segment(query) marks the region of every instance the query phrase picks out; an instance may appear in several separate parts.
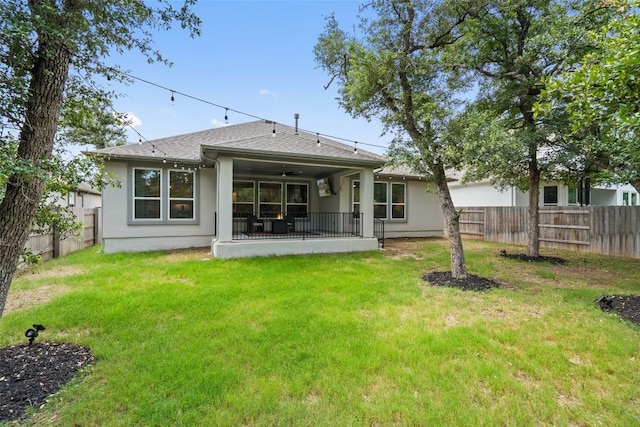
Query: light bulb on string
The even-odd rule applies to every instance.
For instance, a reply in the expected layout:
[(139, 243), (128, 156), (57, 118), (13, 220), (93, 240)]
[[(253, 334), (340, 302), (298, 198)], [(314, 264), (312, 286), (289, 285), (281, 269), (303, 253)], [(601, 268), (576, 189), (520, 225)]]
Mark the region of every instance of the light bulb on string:
[(177, 164), (175, 161), (173, 164), (174, 169), (175, 168), (177, 168)]
[(273, 122), (273, 126), (272, 135), (274, 137), (276, 137), (276, 133), (275, 122)]
[(225, 117), (224, 115), (225, 124), (228, 124), (228, 108), (225, 108)]
[(319, 147), (321, 146), (321, 143), (319, 137), (319, 133), (317, 133), (317, 137), (316, 146)]
[(167, 163), (167, 159), (165, 158), (163, 158), (163, 164), (166, 164)]
[(174, 96), (174, 92), (172, 89), (171, 94), (170, 102), (171, 100), (171, 105), (174, 106), (175, 97)]
[(357, 140), (354, 144), (354, 154), (357, 155), (358, 155), (357, 142), (358, 144)]

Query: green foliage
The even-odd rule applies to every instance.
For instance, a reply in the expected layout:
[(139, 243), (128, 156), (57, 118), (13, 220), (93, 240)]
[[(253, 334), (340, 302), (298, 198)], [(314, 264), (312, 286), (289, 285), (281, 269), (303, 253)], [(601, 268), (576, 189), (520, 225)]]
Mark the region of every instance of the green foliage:
[[(191, 10), (196, 0), (184, 0), (180, 6), (171, 1), (160, 0), (151, 4), (142, 0), (35, 1), (5, 0), (0, 3), (0, 107), (0, 202), (4, 202), (7, 186), (35, 180), (46, 183), (46, 191), (41, 199), (39, 211), (32, 222), (35, 231), (53, 226), (61, 232), (72, 232), (76, 227), (64, 210), (56, 208), (54, 199), (75, 190), (81, 182), (88, 182), (98, 189), (110, 178), (101, 176), (102, 167), (97, 158), (83, 157), (71, 158), (66, 149), (71, 144), (100, 148), (124, 143), (126, 116), (116, 113), (111, 106), (111, 101), (118, 95), (99, 84), (106, 79), (127, 82), (116, 63), (111, 63), (113, 55), (136, 49), (151, 62), (170, 64), (153, 44), (153, 33), (158, 30), (168, 30), (175, 22), (193, 37), (199, 34), (200, 20)], [(71, 55), (70, 66), (64, 87), (61, 112), (33, 94), (29, 86), (37, 79), (34, 70), (44, 59), (55, 57), (63, 49)], [(49, 126), (46, 117), (58, 117), (56, 137), (57, 151), (42, 150), (38, 147), (49, 147), (51, 141), (37, 140), (38, 131)], [(26, 112), (38, 110), (43, 123), (26, 122)], [(44, 73), (55, 74), (53, 69)]]
[(582, 173), (580, 153), (571, 140), (564, 138), (567, 121), (562, 111), (543, 117), (535, 117), (533, 108), (545, 87), (545, 82), (575, 64), (590, 43), (584, 36), (600, 15), (593, 2), (539, 0), (535, 1), (497, 1), (488, 3), (486, 12), (466, 21), (464, 25), (464, 35), (448, 54), (447, 60), (463, 70), (475, 73), (479, 83), (479, 92), (476, 101), (460, 118), (449, 137), (461, 141), (460, 162), (468, 172), (467, 180), (490, 178), (494, 184), (501, 186), (512, 185), (528, 191), (532, 170), (544, 180), (573, 180)]
[(545, 117), (565, 109), (570, 125), (565, 137), (574, 141), (579, 147), (586, 163), (590, 163), (610, 173), (610, 180), (617, 183), (633, 182), (640, 190), (640, 146), (638, 135), (640, 128), (640, 114), (638, 107), (640, 99), (640, 17), (637, 12), (640, 2), (634, 0), (626, 2), (611, 2), (616, 14), (615, 18), (602, 27), (590, 31), (586, 34), (592, 44), (592, 50), (580, 60), (579, 66), (547, 81), (547, 88), (537, 110), (539, 117)]

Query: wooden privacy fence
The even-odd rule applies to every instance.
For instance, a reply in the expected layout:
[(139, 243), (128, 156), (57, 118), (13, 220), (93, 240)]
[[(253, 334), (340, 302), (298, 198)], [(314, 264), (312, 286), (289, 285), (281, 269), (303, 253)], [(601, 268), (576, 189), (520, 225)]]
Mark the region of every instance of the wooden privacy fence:
[(55, 230), (51, 230), (49, 233), (29, 236), (25, 247), (35, 254), (40, 255), (43, 261), (64, 256), (72, 252), (100, 243), (99, 221), (100, 217), (100, 208), (87, 208), (77, 207), (72, 209), (78, 222), (82, 223), (82, 229), (80, 235), (71, 235), (64, 238)]
[[(640, 206), (587, 206), (583, 207), (567, 206), (565, 207), (542, 207), (539, 211), (539, 239), (541, 247), (576, 250), (625, 257), (640, 258)], [(528, 207), (464, 207), (458, 208), (461, 212), (460, 219), (460, 230), (464, 237), (482, 239), (488, 241), (521, 245), (527, 245)]]

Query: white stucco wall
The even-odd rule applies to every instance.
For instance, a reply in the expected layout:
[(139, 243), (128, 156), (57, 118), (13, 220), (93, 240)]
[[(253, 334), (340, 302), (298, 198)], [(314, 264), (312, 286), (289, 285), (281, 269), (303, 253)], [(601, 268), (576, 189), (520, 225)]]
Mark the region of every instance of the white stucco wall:
[(429, 184), (425, 181), (415, 181), (411, 180), (403, 181), (398, 180), (388, 182), (405, 182), (407, 186), (406, 219), (402, 221), (389, 219), (385, 221), (385, 237), (389, 238), (408, 237), (441, 237), (444, 233), (444, 220), (434, 185)]
[[(197, 171), (197, 185), (196, 208), (199, 220), (199, 224), (129, 224), (128, 212), (132, 208), (129, 193), (131, 184), (128, 180), (129, 166), (124, 162), (111, 162), (106, 163), (105, 170), (121, 182), (121, 187), (109, 186), (102, 191), (102, 215), (103, 219), (102, 236), (102, 248), (105, 253), (139, 251), (210, 246), (213, 237), (215, 226), (215, 170), (210, 168)], [(155, 164), (150, 166), (159, 167)]]
[(455, 207), (494, 206), (518, 206), (517, 203), (521, 203), (523, 199), (526, 201), (526, 195), (524, 198), (520, 197), (523, 194), (518, 195), (516, 190), (509, 188), (502, 191), (487, 182), (463, 184), (456, 182), (451, 182), (449, 186), (450, 193)]

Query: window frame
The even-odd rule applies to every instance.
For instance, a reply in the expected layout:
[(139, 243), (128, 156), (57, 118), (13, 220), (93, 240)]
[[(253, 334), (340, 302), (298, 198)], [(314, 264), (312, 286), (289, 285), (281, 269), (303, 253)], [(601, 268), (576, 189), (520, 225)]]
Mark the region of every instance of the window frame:
[[(543, 206), (559, 206), (559, 186), (557, 185), (545, 185), (544, 187), (543, 185), (542, 198)], [(551, 188), (555, 188), (555, 202), (547, 202), (547, 195), (546, 190), (549, 189), (553, 189)]]
[[(260, 218), (276, 218), (279, 213), (282, 213), (283, 206), (284, 192), (284, 181), (258, 181), (257, 204), (257, 213)], [(263, 184), (276, 184), (280, 186), (279, 198), (279, 202), (263, 202), (261, 196), (262, 195), (261, 190)], [(262, 205), (278, 206), (278, 211), (268, 211), (262, 212)]]
[[(384, 184), (386, 187), (386, 202), (375, 202), (375, 190), (374, 193), (374, 217), (386, 221), (401, 222), (405, 222), (408, 220), (407, 213), (407, 183), (389, 180), (390, 181), (374, 181), (374, 186), (377, 184)], [(353, 211), (354, 214), (360, 214), (360, 204), (361, 204), (359, 195), (360, 187), (360, 180), (354, 179), (352, 182), (352, 187), (351, 196)], [(393, 203), (393, 189), (394, 185), (399, 185), (403, 187), (404, 191), (404, 201), (401, 203)], [(403, 207), (404, 214), (402, 218), (393, 218), (393, 206), (399, 206), (402, 205)], [(375, 215), (375, 206), (385, 206), (386, 217), (380, 217)], [(358, 197), (356, 197), (356, 188), (357, 192)]]
[[(131, 220), (136, 223), (149, 222), (157, 223), (164, 220), (162, 204), (163, 182), (163, 169), (158, 167), (146, 167), (138, 166), (132, 168), (131, 190)], [(158, 196), (137, 196), (136, 190), (137, 186), (137, 176), (136, 171), (157, 171), (159, 174), (159, 187)], [(138, 200), (145, 201), (156, 201), (159, 203), (158, 216), (157, 218), (142, 217), (136, 217), (136, 205)]]
[[(128, 167), (128, 177), (129, 183), (127, 193), (128, 212), (127, 219), (127, 225), (199, 225), (199, 185), (200, 175), (197, 169), (187, 170), (172, 168), (166, 166), (159, 166), (152, 164), (142, 164)], [(159, 182), (160, 190), (159, 197), (136, 196), (136, 170), (153, 170), (158, 171), (160, 175)], [(170, 172), (192, 173), (192, 198), (170, 197)], [(137, 218), (135, 210), (136, 208), (136, 200), (155, 200), (159, 201), (159, 218)], [(171, 200), (191, 200), (193, 204), (193, 214), (191, 218), (171, 218)]]
[[(293, 182), (285, 182), (284, 189), (285, 194), (284, 195), (284, 212), (287, 214), (293, 214), (297, 218), (307, 218), (309, 210), (309, 183)], [(304, 187), (306, 194), (304, 203), (298, 202), (289, 202), (289, 186), (295, 186)], [(304, 206), (304, 212), (290, 212), (289, 206)]]
[(257, 188), (255, 180), (241, 179), (235, 180), (234, 178), (233, 183), (233, 187), (232, 198), (235, 191), (235, 187), (236, 183), (250, 183), (252, 190), (252, 201), (250, 202), (236, 201), (232, 200), (233, 218), (242, 218), (246, 216), (250, 212), (236, 211), (235, 206), (251, 206), (250, 213), (258, 212), (256, 210), (256, 196)]
[[(167, 213), (167, 217), (168, 221), (191, 221), (195, 220), (196, 212), (196, 200), (195, 196), (196, 184), (195, 185), (196, 178), (196, 174), (194, 170), (168, 169), (167, 174), (168, 183), (167, 187), (168, 189), (167, 202), (168, 206)], [(171, 192), (172, 191), (171, 184), (171, 175), (173, 172), (183, 174), (191, 174), (191, 198), (183, 197), (172, 197)], [(191, 217), (187, 217), (181, 218), (172, 216), (172, 201), (182, 201), (191, 202), (192, 208)]]

